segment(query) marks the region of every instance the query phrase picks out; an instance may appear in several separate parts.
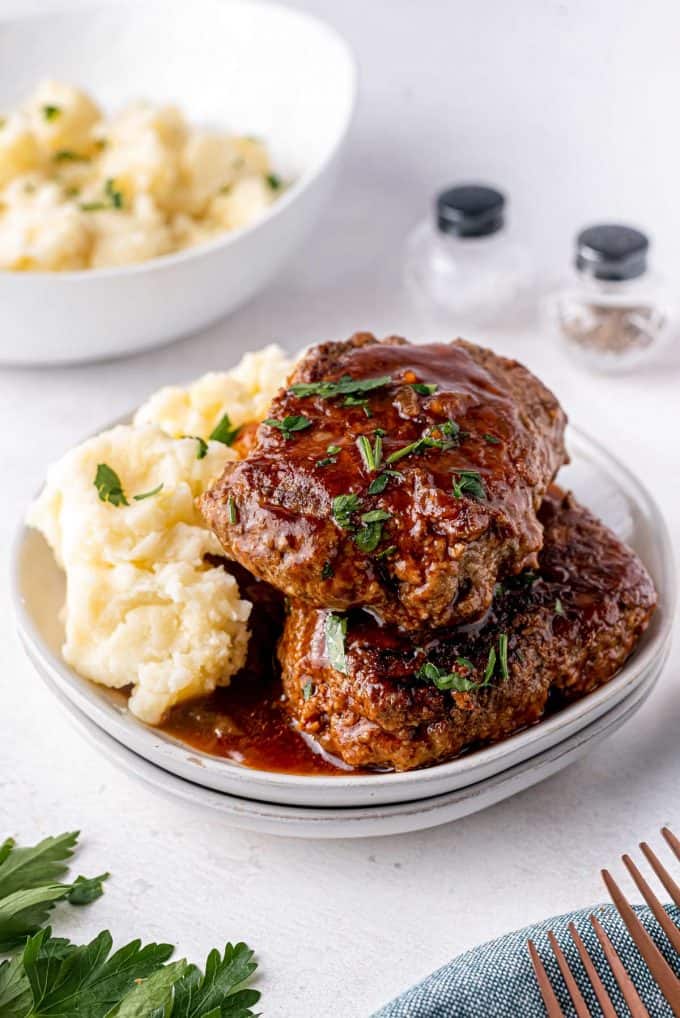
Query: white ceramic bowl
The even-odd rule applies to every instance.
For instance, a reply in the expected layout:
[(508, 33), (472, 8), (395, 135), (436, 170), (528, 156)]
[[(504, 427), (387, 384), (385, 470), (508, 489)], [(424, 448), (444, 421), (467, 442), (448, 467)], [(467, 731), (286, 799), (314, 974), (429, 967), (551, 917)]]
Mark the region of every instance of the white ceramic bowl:
[(265, 802), (308, 807), (361, 807), (401, 803), (438, 796), (479, 784), (564, 742), (614, 709), (641, 686), (657, 678), (668, 656), (675, 599), (675, 586), (669, 537), (663, 520), (650, 495), (628, 471), (602, 447), (572, 427), (567, 434), (572, 464), (560, 474), (560, 481), (638, 552), (654, 579), (659, 595), (659, 606), (637, 650), (615, 678), (601, 688), (542, 721), (498, 743), (436, 766), (412, 772), (356, 775), (306, 776), (257, 771), (198, 751), (141, 722), (128, 712), (120, 697), (79, 677), (60, 657), (63, 631), (59, 616), (64, 596), (64, 578), (41, 534), (22, 527), (16, 540), (12, 594), (21, 638), (38, 672), (82, 713), (122, 745), (167, 772), (217, 792)]
[(251, 0), (148, 0), (41, 15), (0, 23), (0, 108), (10, 108), (22, 100), (42, 78), (51, 77), (82, 85), (109, 111), (137, 98), (176, 103), (191, 121), (261, 136), (268, 145), (277, 172), (295, 182), (258, 221), (203, 246), (131, 266), (62, 273), (0, 273), (0, 362), (33, 364), (91, 360), (142, 350), (200, 329), (254, 295), (285, 262), (315, 220), (333, 185), (340, 151), (352, 117), (356, 92), (356, 64), (346, 44), (334, 30), (312, 17), (283, 6)]

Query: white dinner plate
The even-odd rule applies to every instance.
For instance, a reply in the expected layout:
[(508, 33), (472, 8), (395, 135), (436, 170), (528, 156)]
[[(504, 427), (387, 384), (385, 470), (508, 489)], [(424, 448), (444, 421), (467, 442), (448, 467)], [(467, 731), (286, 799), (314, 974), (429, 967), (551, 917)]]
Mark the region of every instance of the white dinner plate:
[(634, 654), (611, 682), (546, 719), (491, 746), (467, 754), (450, 762), (411, 772), (346, 775), (292, 775), (252, 769), (232, 761), (208, 755), (182, 743), (162, 731), (145, 725), (127, 710), (119, 696), (78, 676), (62, 659), (60, 649), (64, 635), (60, 617), (64, 596), (64, 578), (41, 534), (22, 526), (15, 543), (13, 594), (20, 636), (39, 674), (97, 726), (134, 753), (168, 772), (205, 788), (235, 796), (291, 806), (353, 807), (406, 802), (438, 796), (481, 783), (568, 740), (609, 712), (649, 680), (657, 677), (668, 654), (675, 596), (670, 539), (663, 519), (651, 496), (622, 464), (593, 440), (571, 427), (567, 437), (572, 463), (561, 473), (558, 480), (636, 550), (652, 575), (659, 594), (659, 605), (650, 625)]
[(606, 713), (566, 739), (523, 762), (466, 787), (437, 796), (410, 802), (354, 808), (327, 808), (292, 806), (260, 802), (218, 792), (170, 774), (122, 745), (100, 728), (66, 696), (52, 679), (46, 677), (46, 682), (76, 727), (98, 753), (163, 795), (208, 810), (233, 827), (274, 835), (326, 839), (384, 836), (426, 829), (444, 824), (482, 810), (527, 789), (567, 767), (611, 735), (637, 712), (651, 692), (657, 680), (660, 668), (656, 668), (623, 699)]

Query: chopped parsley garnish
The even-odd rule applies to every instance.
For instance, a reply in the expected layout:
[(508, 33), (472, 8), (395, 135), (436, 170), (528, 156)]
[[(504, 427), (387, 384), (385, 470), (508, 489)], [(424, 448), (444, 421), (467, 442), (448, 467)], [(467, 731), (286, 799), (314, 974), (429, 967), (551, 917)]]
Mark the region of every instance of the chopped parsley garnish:
[(341, 446), (334, 444), (329, 444), (326, 449), (326, 452), (330, 455), (334, 455), (338, 454), (341, 450)]
[(349, 530), (353, 527), (351, 517), (354, 512), (358, 511), (361, 506), (361, 501), (358, 495), (354, 493), (349, 493), (340, 495), (334, 498), (332, 505), (332, 514), (335, 520), (342, 529)]
[(371, 553), (377, 548), (382, 538), (383, 527), (385, 522), (391, 518), (391, 514), (383, 510), (377, 509), (363, 514), (360, 518), (362, 526), (354, 536), (354, 543), (363, 553)]
[(493, 445), (501, 444), (501, 440), (497, 437), (489, 433), (484, 433), (483, 437), (486, 442)]
[(393, 554), (397, 551), (397, 545), (390, 545), (376, 554), (375, 559), (377, 560), (385, 558)]
[(292, 438), (294, 433), (304, 430), (311, 426), (312, 422), (304, 416), (285, 416), (282, 420), (278, 420), (271, 418), (266, 419), (263, 423), (270, 427), (280, 430), (287, 440)]
[(381, 434), (376, 433), (373, 446), (367, 436), (363, 435), (359, 436), (356, 441), (364, 466), (368, 471), (375, 472), (379, 469), (382, 459), (383, 446)]
[(445, 451), (458, 445), (464, 434), (455, 420), (449, 420), (427, 428), (421, 437), (413, 442), (391, 453), (386, 459), (387, 464), (395, 463), (407, 456), (420, 453), (426, 448), (435, 448)]
[(216, 441), (226, 445), (231, 446), (241, 431), (241, 427), (233, 427), (229, 415), (225, 412), (209, 436), (209, 440)]
[(323, 580), (331, 579), (334, 575), (334, 570), (332, 565), (330, 561), (326, 560), (323, 564), (321, 572), (321, 576)]
[(58, 118), (61, 113), (61, 107), (54, 105), (49, 105), (49, 104), (42, 107), (43, 116), (46, 121), (52, 121)]
[(202, 438), (198, 436), (183, 436), (185, 437), (194, 439), (198, 444), (197, 450), (197, 454), (196, 458), (200, 460), (206, 456), (208, 452), (208, 445), (206, 441)]
[(347, 674), (347, 665), (345, 647), (345, 640), (347, 628), (347, 617), (330, 612), (327, 616), (325, 630), (326, 652), (328, 660), (332, 667), (343, 674)]
[(479, 500), (486, 500), (486, 492), (479, 472), (472, 470), (462, 470), (457, 473), (452, 482), (454, 497), (460, 499), (465, 494), (469, 495), (473, 498)]
[(458, 657), (455, 662), (457, 670), (448, 673), (433, 663), (428, 661), (423, 664), (416, 674), (417, 678), (433, 685), (439, 690), (466, 693), (482, 688), (481, 684), (470, 678), (470, 673), (474, 671), (474, 665), (466, 658)]
[(494, 674), (497, 661), (497, 656), (495, 648), (491, 647), (489, 651), (484, 676), (483, 685), (488, 685), (490, 682)]
[(428, 383), (417, 382), (413, 383), (410, 383), (412, 389), (419, 395), (428, 396), (434, 394), (437, 390), (439, 386), (435, 383)]
[(114, 179), (110, 178), (106, 180), (104, 191), (105, 199), (89, 202), (85, 202), (80, 204), (81, 211), (119, 210), (123, 209), (123, 195), (121, 191), (116, 188)]
[(123, 490), (122, 483), (118, 475), (111, 467), (104, 463), (100, 463), (97, 467), (94, 482), (100, 500), (115, 506), (125, 506), (130, 505)]
[(311, 698), (315, 690), (314, 684), (309, 680), (302, 686), (302, 693), (303, 701), (306, 702)]
[(238, 522), (238, 509), (235, 500), (233, 496), (229, 496), (227, 500), (227, 519), (230, 524), (234, 524)]
[(390, 470), (388, 469), (383, 471), (376, 477), (372, 480), (368, 488), (368, 494), (372, 495), (382, 493), (386, 488), (390, 478), (402, 479), (403, 475), (400, 471)]
[(266, 175), (266, 180), (269, 186), (273, 190), (278, 190), (281, 188), (282, 184), (281, 178), (277, 175), (273, 173)]
[(565, 614), (564, 606), (559, 598), (556, 598), (554, 604), (554, 611), (556, 615), (564, 616)]
[(319, 468), (323, 468), (327, 466), (335, 464), (337, 462), (337, 458), (333, 456), (330, 456), (317, 460), (315, 465)]
[(80, 154), (70, 149), (63, 149), (57, 151), (53, 157), (55, 162), (88, 162), (90, 161), (88, 156)]
[(498, 638), (498, 652), (502, 677), (505, 681), (509, 678), (508, 661), (508, 638), (506, 633), (501, 633)]
[(153, 489), (143, 493), (138, 494), (133, 496), (134, 501), (141, 501), (158, 494), (164, 486), (162, 482)]
[[(385, 386), (392, 382), (391, 376), (387, 375), (372, 379), (355, 379), (348, 375), (344, 375), (337, 382), (325, 381), (306, 383), (297, 383), (290, 387), (288, 392), (299, 397), (319, 396), (325, 399), (332, 399), (340, 396), (351, 397), (357, 397), (363, 394)], [(344, 405), (357, 405), (346, 401)]]

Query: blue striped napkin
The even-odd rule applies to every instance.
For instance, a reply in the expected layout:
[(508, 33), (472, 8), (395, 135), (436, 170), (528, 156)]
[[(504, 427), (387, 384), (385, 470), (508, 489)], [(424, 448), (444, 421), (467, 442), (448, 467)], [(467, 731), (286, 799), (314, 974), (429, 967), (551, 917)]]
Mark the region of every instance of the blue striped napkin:
[[(564, 1012), (568, 1017), (576, 1014), (545, 936), (548, 930), (554, 931), (593, 1015), (601, 1015), (600, 1009), (567, 928), (570, 922), (574, 922), (619, 1014), (627, 1017), (629, 1013), (607, 964), (588, 917), (594, 911), (605, 929), (653, 1018), (672, 1018), (672, 1012), (652, 977), (620, 918), (612, 906), (604, 905), (550, 919), (487, 943), (461, 955), (416, 985), (376, 1013), (372, 1018), (545, 1018), (546, 1012), (538, 988), (526, 946), (529, 937), (535, 942)], [(636, 908), (645, 927), (680, 977), (680, 962), (648, 909)], [(680, 908), (667, 905), (667, 911), (675, 923), (680, 926)]]

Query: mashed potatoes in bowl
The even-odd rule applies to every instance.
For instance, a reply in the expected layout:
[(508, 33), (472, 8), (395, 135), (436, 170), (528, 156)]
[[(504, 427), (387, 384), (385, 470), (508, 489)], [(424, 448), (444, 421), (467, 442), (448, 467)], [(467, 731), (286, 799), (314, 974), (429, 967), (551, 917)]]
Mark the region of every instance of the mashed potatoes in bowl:
[(263, 140), (190, 125), (177, 107), (135, 103), (108, 119), (88, 94), (72, 85), (45, 80), (20, 107), (0, 116), (0, 269), (23, 271), (64, 271), (119, 266), (144, 261), (207, 242), (230, 230), (249, 225), (271, 205), (283, 189), (281, 178), (273, 172)]
[(232, 445), (240, 427), (261, 420), (270, 401), (289, 373), (290, 365), (282, 351), (274, 346), (246, 356), (232, 371), (208, 375), (184, 389), (174, 387), (159, 391), (140, 409), (132, 425), (120, 425), (99, 434), (71, 450), (49, 469), (45, 487), (30, 509), (28, 523), (44, 535), (66, 577), (66, 598), (63, 610), (65, 637), (62, 650), (63, 659), (83, 677), (111, 688), (131, 688), (128, 706), (132, 713), (149, 724), (159, 724), (174, 704), (210, 693), (217, 685), (227, 685), (246, 661), (251, 603), (241, 597), (236, 579), (214, 560), (222, 554), (219, 541), (205, 525), (196, 509), (196, 499), (238, 453)]

